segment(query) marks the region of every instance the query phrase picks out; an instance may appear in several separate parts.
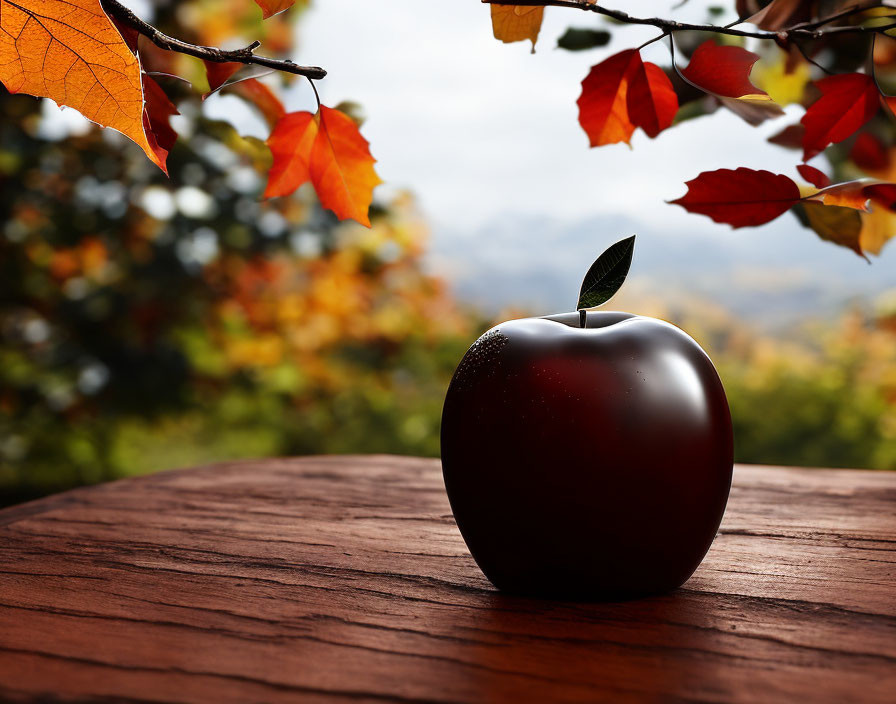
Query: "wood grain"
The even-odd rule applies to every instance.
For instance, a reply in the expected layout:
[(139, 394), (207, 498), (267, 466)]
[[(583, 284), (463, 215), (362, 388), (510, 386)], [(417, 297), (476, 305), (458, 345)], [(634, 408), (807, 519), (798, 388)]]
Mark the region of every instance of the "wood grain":
[(896, 473), (739, 467), (722, 529), (703, 565), (682, 589), (663, 597), (619, 604), (546, 602), (501, 595), (484, 579), (467, 552), (449, 512), (437, 460), (377, 456), (308, 458), (235, 463), (160, 474), (81, 489), (0, 512), (0, 700), (245, 702), (250, 701), (510, 701), (583, 701), (894, 702), (896, 685)]

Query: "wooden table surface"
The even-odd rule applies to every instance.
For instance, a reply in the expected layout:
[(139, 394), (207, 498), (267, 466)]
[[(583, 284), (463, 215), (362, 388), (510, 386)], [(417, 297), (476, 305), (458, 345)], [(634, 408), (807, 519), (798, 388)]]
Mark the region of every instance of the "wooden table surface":
[(702, 566), (684, 587), (666, 596), (625, 603), (562, 603), (506, 596), (493, 590), (469, 556), (450, 514), (437, 460), (373, 456), (331, 457), (243, 462), (165, 473), (72, 491), (0, 512), (0, 700), (252, 702), (269, 701), (509, 701), (622, 701), (895, 702), (896, 686), (896, 473), (739, 467), (721, 531)]

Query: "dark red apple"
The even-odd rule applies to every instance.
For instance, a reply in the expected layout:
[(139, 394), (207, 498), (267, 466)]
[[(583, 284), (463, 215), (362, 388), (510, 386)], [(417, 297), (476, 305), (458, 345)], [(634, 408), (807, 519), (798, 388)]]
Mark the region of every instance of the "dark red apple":
[(623, 313), (587, 312), (586, 326), (581, 328), (581, 312), (509, 321), (493, 328), (477, 340), (462, 359), (447, 392), (442, 418), (441, 449), (445, 484), (457, 524), (471, 552), (486, 576), (500, 589), (512, 592), (565, 598), (618, 599), (665, 592), (684, 584), (703, 559), (718, 529), (729, 495), (733, 458), (732, 426), (725, 393), (712, 362), (698, 344), (679, 328), (660, 320)]

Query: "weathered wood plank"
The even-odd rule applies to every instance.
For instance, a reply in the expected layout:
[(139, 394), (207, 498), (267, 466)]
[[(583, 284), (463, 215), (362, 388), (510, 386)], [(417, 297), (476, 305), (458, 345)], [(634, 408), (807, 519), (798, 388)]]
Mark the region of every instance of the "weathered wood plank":
[(739, 467), (723, 527), (703, 565), (683, 588), (668, 596), (618, 604), (544, 602), (498, 594), (475, 567), (452, 521), (436, 460), (392, 457), (328, 457), (236, 463), (161, 474), (83, 489), (0, 512), (0, 700), (266, 701), (730, 701), (893, 702), (896, 691), (896, 473)]

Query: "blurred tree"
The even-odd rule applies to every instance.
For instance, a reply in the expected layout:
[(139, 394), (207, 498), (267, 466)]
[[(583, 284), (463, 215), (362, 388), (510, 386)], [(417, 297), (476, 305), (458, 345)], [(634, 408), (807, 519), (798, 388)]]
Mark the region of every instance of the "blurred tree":
[[(408, 194), (372, 208), (372, 229), (340, 223), (305, 189), (288, 198), (260, 201), (263, 182), (256, 167), (271, 158), (264, 144), (240, 137), (230, 125), (203, 119), (184, 90), (179, 139), (168, 160), (171, 181), (114, 132), (96, 130), (57, 141), (46, 138), (39, 100), (0, 93), (0, 210), (4, 214), (0, 245), (0, 481), (11, 493), (7, 500), (120, 475), (200, 461), (262, 454), (340, 451), (383, 451), (434, 454), (442, 388), (463, 348), (470, 327), (439, 281), (423, 273), (421, 260), (427, 232)], [(161, 11), (158, 20), (165, 27), (189, 18), (181, 33), (201, 41), (223, 32), (222, 17), (241, 27), (238, 6), (206, 22), (209, 3), (200, 1)], [(189, 26), (203, 26), (203, 33), (188, 33)]]

